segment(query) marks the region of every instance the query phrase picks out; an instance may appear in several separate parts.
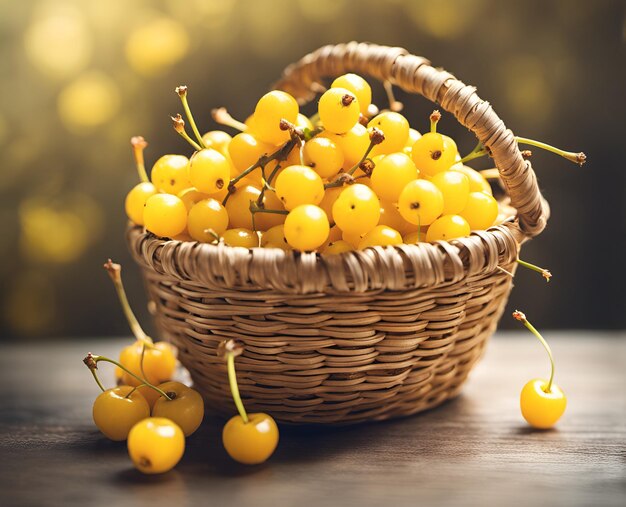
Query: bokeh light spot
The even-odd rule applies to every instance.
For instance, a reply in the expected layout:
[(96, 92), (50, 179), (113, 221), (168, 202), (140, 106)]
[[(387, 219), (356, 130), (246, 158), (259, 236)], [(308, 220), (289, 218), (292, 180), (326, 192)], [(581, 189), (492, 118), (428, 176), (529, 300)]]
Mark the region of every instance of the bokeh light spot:
[(62, 90), (58, 98), (58, 112), (63, 123), (72, 131), (79, 131), (83, 128), (89, 128), (101, 125), (112, 119), (117, 112), (120, 104), (120, 93), (114, 81), (104, 73), (97, 71), (92, 71), (82, 75)]
[(133, 69), (142, 75), (151, 76), (159, 74), (180, 60), (187, 54), (189, 47), (189, 38), (184, 26), (172, 19), (164, 17), (160, 17), (150, 21), (134, 30), (130, 35), (126, 44), (126, 58)]
[(339, 17), (346, 4), (345, 0), (317, 0), (313, 1), (309, 0), (299, 0), (298, 2), (305, 17), (312, 22), (327, 22), (340, 21)]
[(91, 198), (84, 194), (74, 194), (63, 197), (59, 203), (51, 203), (41, 199), (33, 198), (27, 200), (21, 204), (19, 209), (20, 229), (20, 247), (25, 257), (32, 261), (40, 263), (63, 264), (73, 262), (81, 257), (92, 242), (99, 237), (102, 227), (102, 213), (99, 207)]
[(53, 283), (46, 274), (35, 271), (27, 271), (17, 276), (8, 286), (3, 311), (6, 321), (12, 330), (17, 334), (27, 336), (45, 335), (55, 319), (56, 311), (56, 296)]
[(450, 40), (458, 38), (478, 23), (478, 20), (482, 13), (484, 5), (484, 0), (441, 0), (437, 1), (427, 0), (406, 2), (406, 7), (411, 18), (417, 27), (435, 38)]
[(53, 76), (60, 77), (71, 75), (79, 71), (89, 62), (92, 52), (92, 43), (91, 36), (83, 16), (75, 7), (62, 3), (50, 5), (45, 14), (34, 20), (25, 32), (24, 39), (26, 54), (30, 62), (40, 70)]
[(535, 124), (543, 123), (550, 118), (552, 111), (552, 101), (546, 76), (547, 70), (538, 58), (530, 55), (519, 55), (511, 57), (501, 68), (500, 76), (507, 105), (518, 117), (530, 123)]

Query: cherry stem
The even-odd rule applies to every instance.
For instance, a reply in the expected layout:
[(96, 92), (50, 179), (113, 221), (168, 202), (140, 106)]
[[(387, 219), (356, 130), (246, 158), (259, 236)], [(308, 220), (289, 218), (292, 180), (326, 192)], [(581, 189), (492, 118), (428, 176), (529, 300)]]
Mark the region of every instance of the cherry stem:
[(541, 342), (545, 349), (549, 357), (551, 365), (551, 371), (549, 381), (543, 392), (550, 393), (554, 377), (554, 372), (555, 368), (554, 361), (551, 349), (547, 342), (537, 330), (526, 318), (525, 314), (517, 310), (513, 312), (514, 319), (521, 321), (530, 332), (534, 334), (537, 339)]
[(131, 308), (123, 285), (121, 274), (121, 265), (113, 263), (110, 258), (104, 265), (114, 285), (122, 308), (132, 332), (136, 339), (144, 343), (148, 347), (153, 347), (153, 341), (143, 330)]
[(254, 201), (250, 201), (250, 211), (254, 216), (254, 214), (259, 212), (264, 213), (268, 213), (286, 215), (290, 214), (288, 210), (268, 209), (258, 206), (256, 202)]
[(140, 388), (143, 387), (147, 386), (148, 385), (144, 383), (137, 386), (134, 386), (125, 397), (126, 398), (130, 398), (135, 391)]
[(404, 105), (403, 103), (399, 101), (395, 98), (393, 90), (393, 86), (391, 82), (387, 80), (383, 81), (383, 86), (386, 93), (389, 104), (389, 110), (393, 112), (399, 112), (403, 109)]
[(180, 86), (176, 88), (176, 92), (179, 96), (181, 100), (186, 116), (191, 126), (193, 132), (197, 139), (199, 144), (203, 148), (207, 148), (198, 129), (194, 119), (188, 102), (187, 95), (187, 86)]
[(341, 173), (337, 176), (335, 180), (324, 185), (324, 189), (339, 187), (343, 186), (346, 181), (350, 181), (350, 178), (346, 178), (346, 175), (351, 177), (354, 173), (368, 157), (369, 154), (375, 145), (381, 143), (375, 139), (372, 139), (366, 151), (362, 157), (349, 171), (345, 173)]
[(524, 267), (540, 273), (546, 280), (546, 282), (550, 282), (552, 275), (549, 270), (524, 261), (518, 258), (517, 257), (516, 262)]
[(136, 166), (141, 182), (149, 182), (149, 179), (145, 169), (144, 154), (143, 155), (144, 150), (148, 145), (144, 138), (140, 136), (136, 136), (131, 138), (131, 145), (133, 149), (134, 159), (135, 157)]
[(468, 161), (487, 155), (487, 152), (480, 141), (473, 149), (472, 151), (462, 158), (457, 163), (463, 164)]
[(180, 114), (175, 115), (177, 116), (173, 116), (169, 118), (171, 118), (174, 130), (185, 140), (197, 151), (201, 151), (202, 147), (192, 139), (187, 133), (185, 127), (185, 123)]
[(352, 176), (364, 161), (365, 161), (375, 145), (379, 143), (374, 140), (371, 140), (369, 145), (366, 151), (360, 160), (349, 170), (347, 174), (351, 175)]
[(118, 367), (137, 380), (142, 384), (154, 390), (169, 401), (172, 401), (172, 398), (166, 393), (158, 387), (149, 382), (148, 380), (139, 376), (132, 372), (127, 368), (120, 363), (116, 361), (105, 356), (92, 355), (93, 360), (96, 364), (101, 361), (108, 362)]
[(441, 114), (438, 110), (434, 110), (432, 114), (430, 116), (430, 132), (432, 133), (436, 133), (437, 131), (437, 125), (439, 121), (441, 118)]
[(249, 419), (242, 401), (241, 399), (236, 376), (235, 363), (235, 355), (232, 353), (227, 353), (227, 366), (231, 393), (235, 404), (238, 411), (245, 424), (249, 423)]
[[(576, 152), (568, 152), (545, 143), (522, 137), (515, 137), (514, 139), (520, 144), (527, 144), (557, 154), (564, 158), (581, 166), (586, 162), (586, 155), (582, 152), (574, 153)], [(458, 162), (463, 163), (489, 154), (489, 151), (483, 147), (481, 143), (477, 143), (479, 144), (468, 154)]]
[(214, 241), (215, 241), (219, 242), (221, 238), (220, 238), (219, 234), (216, 233), (214, 229), (210, 228), (208, 228), (203, 230), (204, 233), (212, 237), (213, 237)]
[(255, 163), (246, 169), (241, 174), (230, 180), (228, 187), (229, 191), (222, 202), (222, 206), (226, 204), (231, 194), (234, 193), (235, 185), (242, 179), (256, 169), (265, 166), (270, 162), (274, 160), (278, 160), (280, 161), (285, 160), (291, 151), (299, 141), (297, 138), (292, 138), (285, 143), (273, 153), (261, 156)]
[(497, 269), (502, 272), (511, 277), (514, 278), (514, 274), (511, 272), (500, 266), (496, 266), (496, 270)]
[(103, 393), (104, 392), (107, 391), (106, 390), (103, 385), (99, 379), (95, 369), (90, 368), (90, 371), (97, 384)]
[(214, 121), (219, 124), (230, 127), (236, 130), (243, 132), (248, 130), (248, 126), (244, 123), (239, 121), (232, 117), (225, 107), (219, 107), (221, 108), (216, 108), (211, 111), (211, 114)]
[(267, 189), (271, 189), (271, 183), (273, 179), (277, 173), (280, 169), (280, 163), (278, 162), (275, 167), (270, 174), (266, 181), (264, 177), (264, 183), (258, 198), (257, 199), (256, 204), (258, 207), (262, 207), (264, 196)]
[(545, 143), (526, 138), (519, 137), (515, 137), (516, 141), (520, 144), (525, 144), (537, 147), (556, 154), (561, 156), (572, 162), (576, 163), (581, 166), (585, 163), (586, 159), (586, 155), (582, 152), (576, 153), (572, 152), (568, 152), (552, 146)]

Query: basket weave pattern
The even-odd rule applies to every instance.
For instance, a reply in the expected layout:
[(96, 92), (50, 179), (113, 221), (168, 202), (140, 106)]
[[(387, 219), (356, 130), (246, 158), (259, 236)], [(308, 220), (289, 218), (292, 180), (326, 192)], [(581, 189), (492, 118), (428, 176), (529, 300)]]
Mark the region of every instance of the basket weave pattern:
[(312, 99), (322, 79), (352, 72), (387, 80), (409, 92), (420, 93), (452, 113), (490, 149), (512, 205), (518, 211), (514, 220), (454, 241), (370, 249), (333, 256), (268, 249), (253, 249), (158, 239), (137, 226), (128, 228), (129, 247), (143, 271), (150, 298), (156, 305), (156, 320), (161, 333), (179, 348), (179, 359), (188, 369), (211, 410), (228, 416), (235, 413), (224, 363), (215, 354), (220, 341), (237, 337), (246, 349), (236, 362), (241, 393), (248, 410), (268, 412), (279, 421), (298, 423), (350, 423), (409, 415), (434, 406), (456, 395), (497, 324), (511, 289), (511, 278), (496, 267), (514, 271), (519, 248), (525, 239), (537, 235), (544, 227), (550, 211), (540, 194), (530, 162), (523, 160), (514, 138), (488, 104), (480, 99), (474, 90), (446, 72), (433, 68), (427, 60), (408, 54), (405, 49), (352, 43), (320, 48), (287, 69), (277, 87), (293, 94), (301, 103)]

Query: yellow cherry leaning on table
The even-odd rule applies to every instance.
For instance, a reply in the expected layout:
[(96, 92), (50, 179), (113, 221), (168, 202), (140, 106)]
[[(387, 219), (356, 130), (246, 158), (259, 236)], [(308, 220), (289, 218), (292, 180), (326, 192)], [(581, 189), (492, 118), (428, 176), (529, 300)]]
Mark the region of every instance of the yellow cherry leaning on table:
[(513, 311), (513, 317), (524, 324), (526, 328), (533, 333), (542, 344), (548, 354), (551, 365), (551, 372), (549, 380), (535, 379), (528, 382), (521, 391), (520, 400), (520, 406), (523, 417), (532, 426), (538, 429), (547, 429), (553, 427), (565, 411), (567, 402), (565, 395), (559, 386), (554, 383), (554, 359), (549, 345), (521, 311)]

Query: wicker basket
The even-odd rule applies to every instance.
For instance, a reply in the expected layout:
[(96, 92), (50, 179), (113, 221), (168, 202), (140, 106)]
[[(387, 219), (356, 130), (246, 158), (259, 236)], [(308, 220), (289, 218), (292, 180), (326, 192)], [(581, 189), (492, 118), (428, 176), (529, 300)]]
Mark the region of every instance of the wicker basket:
[(518, 211), (511, 220), (485, 232), (475, 232), (469, 237), (448, 242), (373, 248), (333, 256), (268, 249), (251, 249), (158, 239), (137, 226), (128, 229), (129, 248), (143, 271), (150, 298), (156, 305), (156, 322), (163, 336), (179, 347), (180, 360), (189, 370), (210, 411), (231, 416), (235, 410), (229, 390), (225, 364), (215, 355), (219, 343), (230, 336), (242, 340), (246, 350), (238, 360), (238, 380), (247, 409), (268, 412), (281, 422), (341, 424), (406, 416), (435, 406), (457, 394), (472, 367), (481, 356), (488, 338), (494, 332), (513, 283), (497, 266), (513, 271), (520, 244), (543, 230), (550, 210), (540, 194), (531, 164), (523, 159), (513, 136), (489, 105), (478, 97), (474, 88), (402, 49), (355, 42), (323, 47), (287, 68), (277, 86), (304, 102), (311, 100), (322, 79), (352, 72), (388, 81), (406, 91), (421, 94), (451, 113), (491, 150), (512, 207)]

